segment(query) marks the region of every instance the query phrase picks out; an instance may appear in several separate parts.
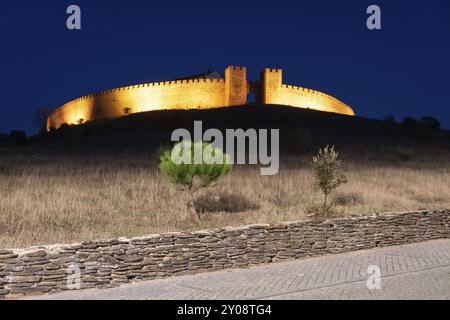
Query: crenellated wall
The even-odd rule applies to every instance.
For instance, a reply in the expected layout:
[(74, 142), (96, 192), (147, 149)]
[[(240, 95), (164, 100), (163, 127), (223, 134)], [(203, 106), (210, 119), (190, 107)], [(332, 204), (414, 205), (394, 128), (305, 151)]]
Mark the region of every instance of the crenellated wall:
[(282, 69), (265, 69), (261, 76), (261, 80), (263, 89), (263, 104), (276, 104), (296, 107), (307, 108), (320, 111), (331, 112), (355, 116), (354, 111), (346, 104), (335, 98), (319, 91), (291, 85), (282, 84)]
[(204, 109), (247, 104), (247, 96), (249, 92), (255, 93), (256, 103), (269, 104), (276, 104), (351, 115), (355, 115), (352, 109), (344, 103), (333, 97), (315, 90), (282, 84), (282, 69), (265, 69), (261, 74), (260, 82), (247, 81), (246, 68), (242, 67), (229, 66), (225, 71), (225, 77), (218, 79), (201, 78), (199, 79), (179, 80), (136, 85), (109, 90), (76, 99), (65, 104), (50, 115), (47, 122), (47, 129), (58, 128), (64, 124), (75, 125), (94, 120), (101, 119), (117, 118), (128, 114), (147, 111), (177, 109)]
[(57, 110), (49, 117), (48, 124), (48, 129), (52, 128), (59, 128), (63, 123), (71, 124), (75, 124), (96, 119), (116, 118), (131, 113), (156, 110), (177, 109), (211, 108), (225, 106), (225, 79), (193, 79), (191, 80), (183, 80), (137, 85), (110, 90), (76, 99), (67, 103)]

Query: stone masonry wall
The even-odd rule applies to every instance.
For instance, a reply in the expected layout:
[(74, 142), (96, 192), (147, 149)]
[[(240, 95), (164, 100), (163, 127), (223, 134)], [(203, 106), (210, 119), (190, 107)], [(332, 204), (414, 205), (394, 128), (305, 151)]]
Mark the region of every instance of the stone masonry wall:
[(69, 289), (68, 285), (74, 284), (72, 272), (79, 270), (81, 275), (80, 288), (110, 287), (129, 282), (159, 278), (175, 275), (187, 274), (287, 260), (386, 246), (403, 244), (441, 238), (450, 238), (450, 210), (434, 210), (352, 217), (323, 220), (306, 220), (302, 221), (252, 225), (238, 228), (225, 228), (185, 233), (181, 232), (152, 235), (130, 239), (124, 238), (84, 242), (79, 244), (46, 246), (20, 250), (0, 250), (0, 298), (14, 298), (30, 294), (40, 294)]

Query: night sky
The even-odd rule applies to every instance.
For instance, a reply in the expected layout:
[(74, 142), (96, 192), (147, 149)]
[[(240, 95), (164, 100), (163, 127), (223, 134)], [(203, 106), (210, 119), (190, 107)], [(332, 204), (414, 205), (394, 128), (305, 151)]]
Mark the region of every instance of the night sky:
[[(13, 129), (25, 130), (30, 134), (37, 130), (33, 125), (33, 118), (36, 108), (43, 106), (57, 107), (74, 98), (91, 93), (120, 86), (171, 79), (198, 73), (208, 68), (222, 72), (227, 65), (242, 65), (248, 67), (248, 78), (256, 80), (263, 67), (280, 68), (284, 69), (284, 82), (319, 90), (335, 96), (351, 106), (360, 116), (380, 118), (392, 113), (399, 121), (406, 116), (420, 117), (427, 115), (438, 118), (446, 128), (450, 128), (450, 0), (415, 1), (411, 0), (356, 0), (272, 1), (266, 4), (262, 1), (170, 1), (42, 0), (38, 1), (0, 0), (0, 132), (7, 132)], [(80, 5), (82, 13), (82, 31), (69, 31), (66, 27), (66, 8), (72, 4)], [(382, 12), (382, 30), (371, 31), (366, 28), (366, 8), (372, 4), (380, 5)]]

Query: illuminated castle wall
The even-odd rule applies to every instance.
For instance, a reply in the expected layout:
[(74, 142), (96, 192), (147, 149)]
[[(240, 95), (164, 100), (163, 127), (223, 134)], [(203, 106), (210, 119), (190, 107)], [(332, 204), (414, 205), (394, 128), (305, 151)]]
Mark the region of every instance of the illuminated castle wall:
[(265, 69), (261, 74), (260, 82), (247, 81), (246, 68), (230, 66), (225, 71), (225, 77), (216, 79), (203, 78), (169, 81), (136, 85), (109, 90), (85, 96), (66, 103), (51, 114), (47, 122), (47, 129), (58, 128), (65, 123), (71, 125), (80, 124), (91, 120), (116, 118), (133, 113), (156, 110), (183, 109), (207, 109), (247, 104), (248, 92), (254, 93), (256, 104), (271, 104), (284, 105), (350, 115), (356, 115), (351, 108), (332, 96), (314, 90), (282, 84), (282, 69)]
[(261, 81), (262, 99), (261, 103), (266, 104), (273, 104), (286, 105), (295, 107), (306, 108), (327, 112), (331, 112), (348, 115), (355, 115), (354, 111), (346, 104), (335, 98), (319, 91), (291, 85), (282, 84), (282, 69), (265, 69), (261, 75)]

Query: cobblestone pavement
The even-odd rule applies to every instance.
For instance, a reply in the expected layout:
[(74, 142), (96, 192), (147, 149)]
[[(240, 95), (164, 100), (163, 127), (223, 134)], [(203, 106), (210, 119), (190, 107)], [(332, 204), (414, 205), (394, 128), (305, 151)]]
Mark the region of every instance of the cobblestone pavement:
[[(157, 299), (450, 299), (450, 240), (436, 240), (421, 243), (375, 249), (271, 264), (242, 269), (228, 270), (140, 282), (110, 289), (91, 289), (80, 291), (70, 291), (38, 297), (32, 299)], [(369, 290), (367, 286), (368, 275), (368, 268), (371, 264), (379, 266), (381, 273), (381, 289)]]

